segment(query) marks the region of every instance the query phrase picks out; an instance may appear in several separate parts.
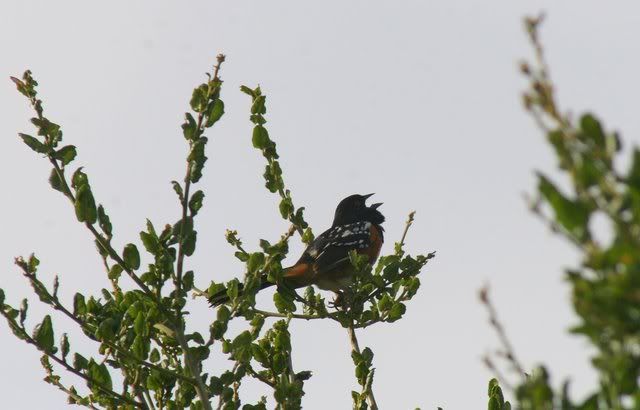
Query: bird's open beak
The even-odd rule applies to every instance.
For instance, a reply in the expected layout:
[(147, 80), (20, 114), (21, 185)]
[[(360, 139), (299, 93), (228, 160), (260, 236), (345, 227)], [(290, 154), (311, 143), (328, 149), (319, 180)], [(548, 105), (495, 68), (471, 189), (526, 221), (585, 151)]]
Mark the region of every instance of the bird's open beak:
[(368, 208), (373, 209), (375, 210), (382, 205), (384, 204), (382, 203), (376, 203), (374, 204), (373, 204)]
[(365, 200), (374, 195), (376, 193), (373, 193), (365, 195), (362, 196)]

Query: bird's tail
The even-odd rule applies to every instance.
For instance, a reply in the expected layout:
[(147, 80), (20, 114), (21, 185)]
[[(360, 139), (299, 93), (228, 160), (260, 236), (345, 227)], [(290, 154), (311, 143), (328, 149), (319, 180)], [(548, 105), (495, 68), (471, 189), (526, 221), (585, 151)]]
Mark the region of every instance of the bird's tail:
[[(230, 299), (225, 288), (215, 294), (209, 298), (209, 302), (212, 307), (216, 307), (223, 304), (227, 303)], [(267, 281), (266, 276), (262, 278), (262, 281), (258, 290), (259, 291), (275, 285), (274, 283)], [(238, 289), (240, 296), (243, 292), (243, 285), (244, 284), (240, 283)]]

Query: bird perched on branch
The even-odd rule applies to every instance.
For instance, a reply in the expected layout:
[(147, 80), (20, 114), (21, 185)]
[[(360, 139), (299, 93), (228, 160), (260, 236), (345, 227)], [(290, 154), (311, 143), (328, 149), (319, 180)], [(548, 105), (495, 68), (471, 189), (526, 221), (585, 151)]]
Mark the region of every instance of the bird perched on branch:
[[(354, 194), (342, 200), (338, 205), (336, 209), (332, 226), (316, 238), (305, 250), (297, 262), (292, 266), (284, 269), (282, 283), (291, 288), (298, 288), (310, 285), (315, 285), (321, 289), (337, 292), (347, 287), (350, 283), (354, 272), (349, 257), (349, 252), (354, 250), (359, 254), (368, 256), (369, 263), (373, 264), (377, 260), (384, 239), (383, 234), (384, 230), (381, 224), (386, 220), (378, 209), (383, 203), (378, 203), (367, 206), (365, 201), (374, 194), (362, 195)], [(209, 298), (210, 303), (215, 306), (225, 303), (230, 300), (224, 290)], [(260, 285), (260, 291), (276, 284), (268, 281), (265, 274)]]

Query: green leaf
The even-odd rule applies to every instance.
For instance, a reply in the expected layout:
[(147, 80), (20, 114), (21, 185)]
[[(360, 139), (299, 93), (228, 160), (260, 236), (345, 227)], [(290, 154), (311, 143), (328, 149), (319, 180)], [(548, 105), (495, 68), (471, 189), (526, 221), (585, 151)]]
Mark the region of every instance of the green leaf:
[(46, 315), (41, 323), (35, 327), (33, 334), (33, 338), (36, 342), (39, 348), (44, 351), (48, 353), (55, 353), (54, 340), (54, 335), (51, 318), (49, 315)]
[(255, 94), (254, 90), (244, 85), (241, 85), (240, 90), (244, 93), (254, 98), (255, 98), (256, 94)]
[(182, 242), (183, 244), (183, 251), (186, 256), (190, 256), (194, 253), (196, 245), (197, 237), (197, 232), (194, 230), (190, 230), (185, 236)]
[(265, 258), (263, 253), (259, 252), (255, 252), (250, 255), (247, 264), (247, 270), (250, 272), (255, 272), (259, 270), (262, 266), (264, 264)]
[(118, 280), (123, 270), (122, 266), (118, 264), (114, 264), (110, 269), (108, 273), (108, 278), (111, 280)]
[(224, 103), (221, 99), (217, 99), (212, 102), (210, 102), (207, 111), (207, 120), (204, 126), (208, 128), (212, 126), (223, 116), (224, 112)]
[(48, 147), (36, 138), (27, 134), (19, 133), (19, 135), (27, 146), (28, 146), (34, 151), (40, 153), (47, 153), (48, 151)]
[(50, 172), (49, 182), (52, 188), (60, 192), (64, 192), (63, 188), (63, 184), (58, 175), (57, 171), (54, 167)]
[(201, 84), (200, 86), (194, 89), (190, 103), (191, 108), (196, 112), (200, 113), (204, 111), (206, 107), (207, 101), (207, 92), (208, 88), (206, 84)]
[(488, 410), (502, 410), (502, 407), (496, 397), (491, 397), (488, 404)]
[(404, 314), (406, 311), (406, 307), (403, 303), (397, 302), (395, 303), (394, 303), (390, 311), (389, 312), (387, 320), (389, 322), (393, 322), (401, 318)]
[(96, 383), (102, 387), (111, 390), (112, 388), (112, 382), (110, 374), (105, 364), (103, 363), (99, 365), (91, 358), (87, 367), (87, 375)]
[(75, 201), (75, 210), (77, 218), (80, 222), (85, 222), (93, 225), (97, 220), (97, 211), (95, 201), (90, 188), (88, 184), (83, 184), (77, 189)]
[(193, 287), (194, 283), (194, 272), (192, 271), (187, 271), (183, 276), (182, 281), (183, 279), (182, 287), (185, 292), (186, 292), (190, 291)]
[(206, 137), (201, 137), (193, 145), (190, 153), (188, 159), (191, 163), (191, 171), (189, 176), (191, 181), (194, 183), (198, 182), (202, 176), (202, 172), (204, 165), (208, 158), (204, 154), (205, 150), (205, 146), (208, 140)]
[(265, 101), (266, 103), (266, 96), (262, 95), (257, 97), (256, 97), (253, 102), (251, 109), (251, 113), (254, 114), (265, 114), (266, 112)]
[(502, 410), (502, 409), (504, 405), (504, 399), (501, 388), (498, 386), (497, 385), (493, 392), (491, 397), (496, 399), (499, 405), (499, 409)]
[(273, 371), (276, 375), (282, 374), (286, 368), (286, 357), (281, 353), (276, 353), (273, 357), (272, 361), (273, 363), (272, 367)]
[(74, 303), (73, 301), (74, 308), (74, 312), (73, 312), (75, 316), (84, 316), (86, 313), (86, 309), (85, 296), (80, 293), (76, 293), (74, 296)]
[(215, 320), (210, 327), (210, 333), (212, 338), (216, 340), (221, 340), (227, 330), (228, 325), (225, 321)]
[(269, 145), (270, 140), (268, 132), (262, 125), (256, 125), (253, 130), (252, 141), (254, 147), (258, 149), (266, 149)]
[(146, 347), (145, 338), (141, 335), (137, 335), (134, 339), (133, 343), (131, 347), (132, 351), (137, 358), (143, 360), (147, 359), (146, 358)]
[(25, 96), (30, 98), (31, 96), (30, 92), (32, 91), (27, 86), (24, 82), (15, 77), (10, 76), (10, 78), (14, 83), (15, 84), (18, 91)]
[(634, 148), (632, 158), (632, 164), (630, 169), (627, 175), (627, 182), (638, 190), (640, 190), (640, 151), (638, 148)]
[(540, 192), (552, 207), (555, 213), (557, 222), (569, 232), (582, 241), (589, 237), (587, 227), (590, 215), (590, 210), (586, 205), (580, 202), (571, 200), (562, 195), (558, 189), (545, 177), (539, 174), (539, 183), (538, 188)]
[(193, 334), (188, 335), (187, 340), (192, 340), (197, 343), (201, 345), (204, 345), (205, 343), (203, 336), (198, 332), (191, 333)]
[(183, 191), (183, 190), (180, 184), (176, 181), (171, 181), (172, 185), (174, 190), (178, 196), (180, 201), (182, 202), (184, 200)]
[(88, 361), (85, 357), (78, 353), (74, 353), (73, 366), (74, 369), (78, 370), (82, 370), (86, 369), (88, 365)]
[(225, 321), (225, 322), (229, 320), (231, 313), (227, 306), (226, 305), (222, 305), (218, 308), (217, 313), (217, 320), (221, 321)]
[(234, 338), (233, 342), (232, 343), (232, 347), (235, 348), (248, 346), (252, 341), (252, 336), (250, 332), (248, 331), (244, 331)]
[(274, 303), (278, 312), (284, 314), (296, 311), (296, 305), (292, 300), (285, 296), (279, 291), (275, 292), (273, 297)]
[(238, 259), (243, 262), (247, 262), (249, 257), (250, 256), (246, 253), (241, 251), (238, 251), (234, 253), (234, 256)]
[(250, 121), (255, 124), (258, 125), (263, 125), (267, 122), (263, 115), (259, 114), (252, 114), (250, 117)]
[(374, 355), (371, 349), (367, 347), (364, 350), (363, 348), (361, 355), (362, 355), (362, 359), (368, 364), (370, 365), (372, 362)]
[(199, 190), (192, 195), (188, 205), (191, 212), (194, 217), (202, 207), (204, 197), (205, 197), (203, 191)]
[(159, 360), (160, 362), (160, 354), (158, 350), (159, 349), (153, 348), (151, 351), (149, 358), (149, 360), (153, 363), (157, 363)]
[(386, 293), (385, 293), (380, 300), (379, 300), (377, 305), (379, 310), (382, 312), (386, 312), (386, 311), (390, 310), (393, 305), (393, 301), (391, 297)]
[(140, 267), (140, 256), (137, 247), (133, 244), (130, 243), (125, 246), (123, 253), (123, 257), (125, 264), (129, 269), (136, 270)]
[(238, 279), (233, 279), (228, 282), (227, 283), (227, 288), (226, 292), (228, 296), (231, 300), (233, 300), (237, 298), (239, 294), (239, 283)]
[(183, 134), (185, 138), (190, 141), (195, 140), (197, 136), (197, 124), (194, 118), (190, 113), (185, 113), (185, 121), (182, 125)]
[(40, 263), (39, 259), (33, 254), (32, 253), (29, 257), (27, 264), (28, 270), (31, 273), (35, 273)]
[(67, 145), (56, 151), (53, 155), (54, 158), (61, 161), (64, 166), (68, 165), (75, 158), (77, 154), (76, 147), (72, 145)]
[(46, 118), (32, 118), (31, 121), (38, 129), (38, 135), (49, 137), (49, 143), (54, 147), (56, 146), (58, 141), (62, 139), (62, 133), (60, 130), (60, 126), (50, 121)]
[(83, 185), (88, 185), (88, 178), (86, 174), (82, 171), (83, 167), (79, 167), (74, 173), (72, 176), (71, 184), (74, 189), (78, 189)]
[(98, 340), (113, 340), (115, 333), (117, 329), (117, 325), (113, 318), (107, 318), (102, 321), (98, 327), (95, 335)]
[(293, 213), (294, 209), (294, 207), (292, 201), (290, 197), (286, 197), (281, 199), (281, 201), (279, 205), (279, 210), (281, 214), (282, 218), (286, 219)]
[(140, 237), (143, 245), (148, 252), (155, 255), (161, 251), (160, 243), (157, 237), (152, 234), (142, 231), (141, 230)]
[(102, 230), (108, 237), (112, 237), (112, 225), (109, 217), (106, 213), (103, 206), (99, 205), (97, 209), (97, 213), (99, 225)]
[(65, 361), (70, 349), (70, 346), (68, 338), (67, 333), (63, 333), (60, 341), (61, 353), (63, 360)]
[(602, 128), (600, 123), (592, 114), (586, 114), (581, 117), (580, 122), (580, 126), (585, 136), (590, 140), (594, 142), (596, 146), (600, 148), (604, 148), (605, 144), (605, 135)]
[(489, 381), (489, 391), (488, 389), (487, 394), (490, 398), (492, 393), (495, 386), (499, 386), (500, 384), (496, 378), (495, 377), (490, 380)]
[(268, 364), (269, 360), (267, 351), (259, 345), (254, 343), (251, 347), (252, 350), (252, 354), (256, 361), (257, 361), (262, 365), (266, 367)]
[(19, 318), (21, 325), (24, 325), (24, 322), (26, 318), (28, 309), (28, 301), (25, 297), (22, 302), (19, 310), (20, 318)]
[(309, 244), (314, 240), (314, 236), (313, 232), (311, 228), (306, 228), (303, 235), (302, 236), (302, 242), (308, 245)]

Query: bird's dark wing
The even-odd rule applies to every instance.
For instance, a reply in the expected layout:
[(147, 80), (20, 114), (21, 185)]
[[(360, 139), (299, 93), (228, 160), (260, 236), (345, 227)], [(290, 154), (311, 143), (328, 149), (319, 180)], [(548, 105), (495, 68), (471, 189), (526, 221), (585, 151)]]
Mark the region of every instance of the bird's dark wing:
[(367, 222), (358, 222), (350, 224), (335, 226), (326, 231), (316, 238), (307, 248), (304, 252), (298, 263), (307, 263), (313, 266), (316, 275), (322, 274), (348, 262), (349, 258), (349, 252), (352, 250), (364, 249), (370, 246), (370, 233), (371, 223)]

